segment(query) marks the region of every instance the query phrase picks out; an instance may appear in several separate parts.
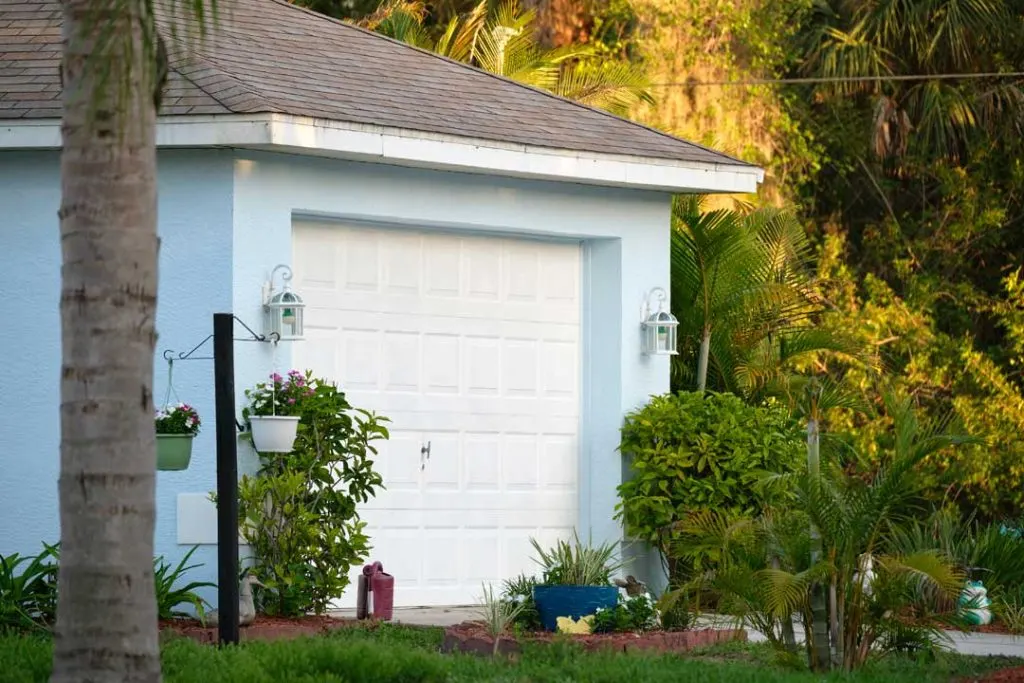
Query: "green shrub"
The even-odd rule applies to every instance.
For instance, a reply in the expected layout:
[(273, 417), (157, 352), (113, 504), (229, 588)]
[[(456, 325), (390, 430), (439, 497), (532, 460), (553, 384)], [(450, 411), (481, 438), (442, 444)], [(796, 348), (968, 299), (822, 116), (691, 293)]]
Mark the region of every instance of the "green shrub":
[(795, 472), (804, 457), (803, 435), (799, 426), (781, 406), (749, 406), (733, 394), (683, 392), (655, 397), (643, 408), (627, 416), (622, 431), (621, 450), (631, 466), (632, 476), (619, 487), (618, 514), (630, 536), (648, 542), (668, 554), (676, 524), (693, 514), (706, 509), (732, 515), (754, 515), (782, 495), (778, 488), (764, 484), (764, 474)]
[(1013, 589), (1005, 590), (993, 603), (993, 609), (996, 616), (1003, 625), (1012, 633), (1018, 635), (1024, 635), (1024, 586), (1017, 586)]
[(659, 618), (653, 598), (647, 594), (642, 594), (622, 600), (613, 609), (599, 609), (595, 615), (593, 625), (593, 631), (598, 633), (615, 632), (642, 632), (657, 628), (659, 624)]
[(154, 572), (158, 613), (159, 619), (171, 619), (177, 617), (188, 617), (192, 615), (177, 608), (183, 604), (190, 605), (201, 620), (205, 617), (204, 602), (195, 591), (204, 587), (215, 587), (216, 584), (205, 582), (190, 582), (183, 586), (178, 583), (187, 572), (202, 565), (186, 565), (199, 546), (193, 546), (173, 569), (161, 556), (154, 561)]
[(518, 607), (513, 623), (515, 627), (527, 631), (537, 631), (542, 629), (539, 613), (534, 602), (533, 589), (537, 584), (536, 578), (522, 574), (517, 577), (504, 581), (502, 599), (513, 607)]
[[(56, 619), (58, 576), (60, 557), (60, 544), (44, 544), (44, 551), (35, 556), (22, 557), (16, 554), (0, 558), (0, 631), (11, 630), (16, 632), (47, 631), (53, 627)], [(178, 584), (186, 573), (200, 565), (186, 566), (197, 548), (193, 547), (173, 569), (162, 557), (154, 559), (155, 589), (159, 619), (192, 616), (177, 609), (181, 604), (191, 605), (201, 619), (204, 613), (203, 602), (195, 591), (203, 587), (214, 587), (215, 583), (191, 582), (183, 586)]]
[(910, 523), (893, 533), (893, 543), (902, 552), (909, 553), (937, 549), (963, 572), (977, 572), (976, 578), (983, 581), (993, 599), (1005, 592), (1015, 592), (1018, 587), (1024, 585), (1024, 539), (1003, 525), (995, 523), (981, 524), (969, 517), (964, 519), (957, 508), (947, 507), (935, 511), (926, 519)]
[(336, 385), (293, 370), (286, 379), (274, 375), (275, 392), (288, 397), (290, 414), (302, 416), (293, 452), (261, 454), (262, 466), (256, 477), (243, 476), (239, 489), (240, 532), (254, 554), (253, 571), (268, 588), (258, 594), (263, 611), (277, 615), (300, 615), (309, 612), (324, 613), (331, 600), (340, 596), (349, 583), (349, 568), (367, 556), (370, 546), (356, 505), (367, 502), (383, 484), (380, 474), (374, 471), (375, 441), (389, 437), (384, 418), (353, 408)]
[(15, 554), (0, 557), (0, 631), (11, 629), (18, 631), (45, 630), (51, 628), (55, 621), (57, 597), (57, 576), (59, 556), (58, 545), (43, 544), (45, 550), (35, 557)]

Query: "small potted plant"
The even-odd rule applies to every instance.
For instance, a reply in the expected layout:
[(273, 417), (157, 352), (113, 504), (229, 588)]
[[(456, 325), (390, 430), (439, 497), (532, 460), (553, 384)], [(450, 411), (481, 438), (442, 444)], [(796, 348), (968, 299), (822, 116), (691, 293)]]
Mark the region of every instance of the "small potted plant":
[(254, 447), (257, 452), (268, 453), (287, 453), (292, 451), (301, 417), (301, 401), (314, 393), (305, 375), (293, 369), (286, 378), (274, 372), (270, 377), (270, 381), (258, 384), (254, 389), (244, 392), (250, 404), (243, 410), (243, 418), (249, 423)]
[(615, 545), (611, 542), (594, 548), (583, 544), (575, 534), (572, 543), (561, 541), (551, 551), (544, 551), (533, 538), (531, 542), (537, 554), (536, 560), (543, 570), (542, 581), (533, 588), (534, 601), (543, 627), (550, 631), (556, 630), (559, 618), (567, 617), (576, 620), (595, 614), (600, 610), (613, 609), (617, 606), (619, 590), (611, 581), (611, 577), (622, 563), (615, 560)]
[(188, 404), (181, 403), (158, 410), (155, 419), (155, 425), (157, 441), (157, 469), (164, 471), (176, 471), (185, 470), (189, 466), (194, 438), (200, 429), (201, 421), (196, 410)]

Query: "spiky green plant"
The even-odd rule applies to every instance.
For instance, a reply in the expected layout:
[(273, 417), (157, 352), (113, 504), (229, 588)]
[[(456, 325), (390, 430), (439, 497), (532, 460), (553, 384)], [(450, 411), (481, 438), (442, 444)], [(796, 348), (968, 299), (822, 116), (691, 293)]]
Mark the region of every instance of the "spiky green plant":
[(515, 621), (517, 617), (524, 607), (523, 603), (515, 603), (502, 599), (501, 594), (496, 594), (491, 586), (483, 583), (483, 592), (482, 603), (479, 613), (486, 625), (488, 633), (494, 640), (492, 654), (497, 655), (499, 648), (500, 638)]
[(623, 562), (616, 557), (616, 543), (610, 542), (595, 546), (584, 544), (574, 531), (572, 543), (560, 539), (551, 550), (544, 550), (536, 540), (531, 537), (530, 541), (536, 553), (535, 561), (542, 567), (543, 583), (549, 585), (596, 586), (608, 585), (614, 572), (621, 568)]

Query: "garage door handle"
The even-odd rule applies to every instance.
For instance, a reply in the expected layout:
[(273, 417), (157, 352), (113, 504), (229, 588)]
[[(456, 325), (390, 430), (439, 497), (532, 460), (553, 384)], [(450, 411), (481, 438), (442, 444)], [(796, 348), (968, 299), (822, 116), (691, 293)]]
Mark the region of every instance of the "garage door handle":
[(421, 447), (421, 471), (425, 469), (426, 461), (429, 460), (431, 451), (431, 443), (429, 440), (426, 445)]

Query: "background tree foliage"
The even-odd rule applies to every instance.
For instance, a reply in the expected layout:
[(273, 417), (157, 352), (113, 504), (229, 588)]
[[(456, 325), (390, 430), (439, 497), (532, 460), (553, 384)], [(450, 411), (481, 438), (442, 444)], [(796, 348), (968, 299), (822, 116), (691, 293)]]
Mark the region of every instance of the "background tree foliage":
[[(518, 8), (493, 0), (437, 0), (426, 4), (372, 0), (296, 0), (420, 46), (616, 112), (759, 163), (767, 169), (766, 183), (753, 203), (783, 206), (803, 225), (807, 242), (795, 259), (813, 270), (810, 324), (795, 331), (875, 352), (894, 392), (908, 396), (926, 416), (953, 414), (983, 443), (935, 452), (921, 465), (934, 499), (954, 501), (989, 518), (1017, 515), (1024, 505), (1024, 338), (1024, 141), (1024, 79), (966, 75), (1020, 71), (1024, 62), (1024, 0), (742, 0), (727, 3), (716, 0), (523, 0)], [(877, 440), (891, 426), (871, 369), (825, 353), (831, 344), (817, 343), (783, 364), (779, 330), (795, 324), (781, 315), (769, 324), (714, 323), (710, 337), (708, 389), (738, 391), (754, 402), (763, 394), (743, 388), (756, 373), (809, 370), (839, 378), (873, 411), (830, 410), (828, 431), (848, 435), (860, 456), (853, 466), (870, 475), (882, 460)], [(695, 388), (704, 317), (676, 299), (674, 307), (684, 326), (684, 356), (675, 366), (676, 387)], [(700, 222), (701, 213), (724, 207), (749, 223), (749, 206), (714, 197), (689, 223), (682, 205), (676, 208), (677, 235)], [(700, 285), (700, 269), (676, 259), (676, 270)], [(821, 78), (830, 82), (763, 83), (782, 78)], [(578, 79), (602, 84), (594, 92)], [(674, 289), (690, 287), (675, 276)]]
[[(895, 81), (878, 80), (789, 87), (801, 96), (787, 99), (822, 148), (820, 170), (798, 179), (794, 198), (820, 248), (819, 275), (831, 283), (829, 297), (836, 307), (826, 324), (858, 334), (864, 343), (877, 347), (897, 385), (930, 415), (953, 411), (968, 432), (982, 438), (984, 443), (936, 453), (925, 464), (934, 484), (933, 496), (952, 499), (992, 517), (1016, 514), (1024, 503), (1020, 482), (1024, 473), (1024, 447), (1019, 436), (1024, 425), (1020, 333), (1022, 298), (1019, 269), (1024, 260), (1020, 126), (1024, 109), (1020, 78), (939, 78)], [(1024, 56), (1022, 3), (985, 0), (969, 3), (934, 0), (923, 2), (822, 2), (797, 14), (799, 55), (788, 74), (828, 77), (960, 74), (1018, 70)], [(845, 414), (836, 423), (865, 446), (887, 426), (885, 417), (866, 420)], [(871, 383), (861, 376), (859, 386), (868, 399), (876, 399)], [(867, 447), (865, 469), (878, 465), (877, 451)]]

